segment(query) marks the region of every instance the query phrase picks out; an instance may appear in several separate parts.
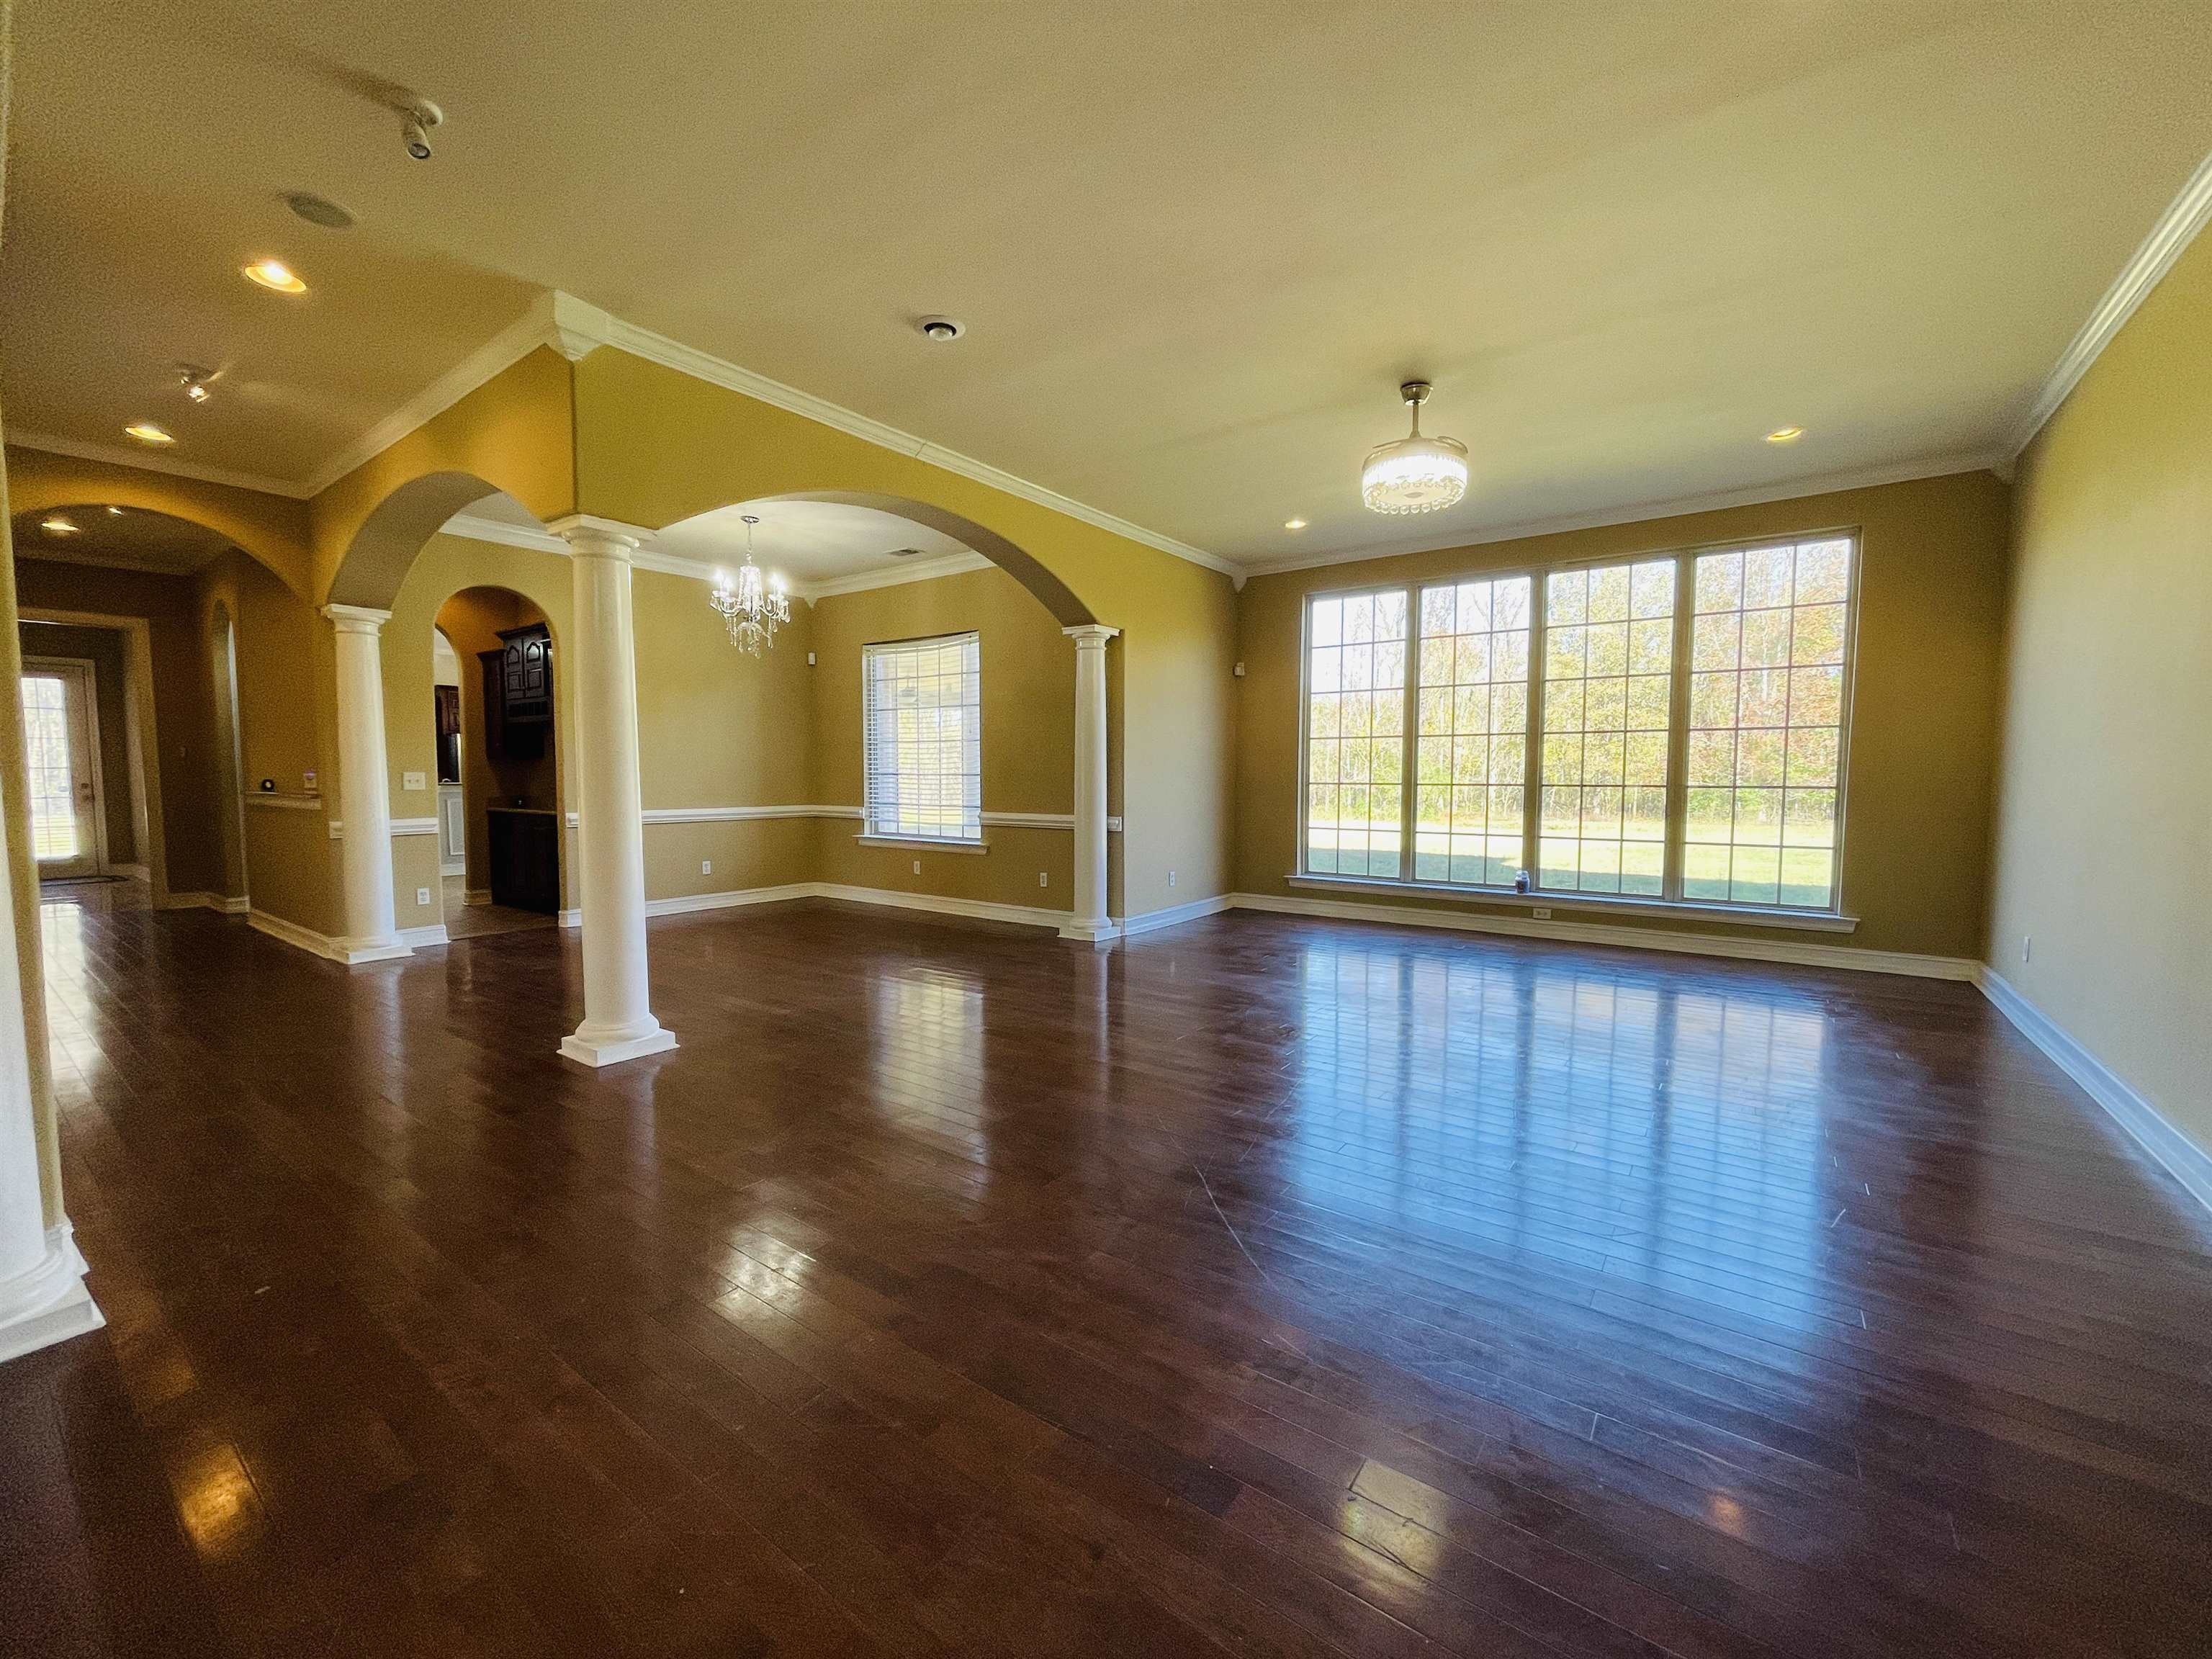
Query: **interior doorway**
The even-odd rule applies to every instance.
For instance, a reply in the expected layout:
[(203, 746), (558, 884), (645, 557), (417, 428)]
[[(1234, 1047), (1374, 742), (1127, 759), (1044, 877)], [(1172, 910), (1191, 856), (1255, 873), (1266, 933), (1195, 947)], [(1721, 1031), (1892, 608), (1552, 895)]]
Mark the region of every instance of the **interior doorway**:
[[(507, 588), (465, 588), (449, 598), (435, 614), (433, 641), (444, 919), (449, 939), (556, 927), (562, 892), (562, 760), (556, 735), (554, 651), (549, 618), (526, 598)], [(448, 815), (457, 811), (461, 833), (449, 841)], [(449, 867), (459, 852), (459, 872)]]
[(42, 880), (81, 879), (105, 875), (107, 868), (106, 814), (94, 664), (70, 659), (25, 659), (21, 680), (33, 841), (39, 874)]

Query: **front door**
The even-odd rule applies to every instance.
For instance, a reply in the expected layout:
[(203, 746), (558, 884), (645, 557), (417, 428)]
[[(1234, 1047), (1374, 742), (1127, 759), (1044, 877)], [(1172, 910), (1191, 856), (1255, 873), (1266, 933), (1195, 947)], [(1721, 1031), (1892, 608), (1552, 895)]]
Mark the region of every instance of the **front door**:
[(98, 782), (95, 718), (90, 668), (83, 663), (27, 661), (21, 681), (33, 849), (41, 879), (64, 879), (101, 874), (103, 866)]

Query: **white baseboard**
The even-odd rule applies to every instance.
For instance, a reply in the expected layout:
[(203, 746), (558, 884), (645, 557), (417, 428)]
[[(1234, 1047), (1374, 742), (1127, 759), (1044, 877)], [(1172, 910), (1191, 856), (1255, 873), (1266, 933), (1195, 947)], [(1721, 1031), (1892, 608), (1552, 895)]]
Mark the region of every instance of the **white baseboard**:
[(143, 863), (116, 863), (109, 866), (108, 873), (128, 879), (150, 881), (150, 872)]
[(250, 909), (247, 913), (249, 926), (270, 937), (321, 957), (349, 966), (401, 958), (411, 954), (412, 948), (403, 933), (389, 944), (358, 945), (350, 940), (326, 935), (262, 909)]
[(0, 1363), (100, 1328), (106, 1322), (83, 1282), (88, 1268), (75, 1243), (71, 1225), (65, 1218), (45, 1231), (45, 1251), (40, 1264), (0, 1285)]
[[(647, 900), (646, 909), (648, 916), (685, 914), (817, 896), (820, 884), (804, 882), (744, 890), (731, 890)], [(580, 912), (573, 910), (562, 913), (564, 925), (580, 926)]]
[(245, 896), (230, 896), (198, 890), (182, 891), (172, 891), (165, 896), (157, 908), (169, 910), (203, 908), (225, 915), (246, 915), (251, 902)]
[(1242, 892), (1229, 896), (1231, 908), (1303, 915), (1717, 957), (1973, 982), (1978, 978), (1979, 963), (1969, 959), (1876, 951), (1779, 939), (1713, 935), (1566, 921), (1539, 921), (1516, 916), (1439, 910), (1409, 906)]
[(1224, 912), (1232, 907), (1233, 896), (1224, 894), (1126, 919), (1120, 926), (1121, 936), (1128, 937), (1178, 926)]
[(905, 891), (827, 883), (806, 884), (813, 896), (883, 907), (906, 909), (1059, 930), (1068, 919), (1070, 912)]
[(464, 896), (465, 903), (471, 906), (489, 906), (493, 901), (490, 889), (481, 890), (465, 890)]
[(450, 942), (448, 932), (444, 923), (438, 923), (399, 929), (398, 937), (410, 950), (446, 945)]
[(1984, 994), (2022, 1035), (2094, 1100), (2202, 1205), (2212, 1211), (2212, 1153), (2184, 1132), (1993, 969), (1984, 964), (1977, 978)]

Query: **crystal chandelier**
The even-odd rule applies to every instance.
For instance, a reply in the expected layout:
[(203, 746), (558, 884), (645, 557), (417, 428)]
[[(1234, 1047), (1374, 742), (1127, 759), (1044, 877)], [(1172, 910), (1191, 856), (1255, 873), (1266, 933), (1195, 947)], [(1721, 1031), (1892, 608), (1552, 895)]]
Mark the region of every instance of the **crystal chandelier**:
[(752, 557), (752, 527), (760, 521), (756, 515), (743, 515), (747, 529), (746, 556), (733, 582), (720, 572), (709, 603), (725, 620), (731, 642), (739, 650), (758, 657), (772, 644), (776, 626), (789, 622), (789, 605), (781, 576), (765, 579)]
[(1466, 447), (1454, 439), (1423, 436), (1419, 427), (1419, 409), (1431, 395), (1431, 383), (1416, 380), (1401, 385), (1401, 396), (1412, 410), (1412, 430), (1407, 438), (1377, 447), (1368, 456), (1362, 471), (1362, 495), (1369, 509), (1389, 514), (1411, 514), (1448, 507), (1463, 498), (1469, 478)]

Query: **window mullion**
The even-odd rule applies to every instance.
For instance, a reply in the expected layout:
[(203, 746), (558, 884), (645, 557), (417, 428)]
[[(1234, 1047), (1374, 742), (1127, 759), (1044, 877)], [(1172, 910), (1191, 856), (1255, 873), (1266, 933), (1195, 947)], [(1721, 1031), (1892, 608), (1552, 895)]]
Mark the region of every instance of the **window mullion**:
[(1534, 890), (1538, 883), (1543, 782), (1544, 695), (1548, 585), (1547, 572), (1540, 568), (1530, 571), (1529, 638), (1527, 684), (1526, 748), (1523, 771), (1524, 805), (1522, 870), (1528, 876), (1530, 890)]
[(1411, 880), (1414, 872), (1413, 854), (1418, 787), (1416, 763), (1419, 727), (1419, 661), (1422, 641), (1419, 617), (1420, 584), (1409, 584), (1407, 591), (1406, 665), (1402, 676), (1401, 790), (1401, 793), (1400, 880)]
[(1670, 715), (1668, 745), (1666, 839), (1663, 855), (1662, 896), (1669, 901), (1680, 901), (1683, 890), (1687, 807), (1687, 738), (1690, 702), (1691, 654), (1695, 617), (1694, 555), (1685, 553), (1675, 557), (1674, 630), (1670, 682)]

